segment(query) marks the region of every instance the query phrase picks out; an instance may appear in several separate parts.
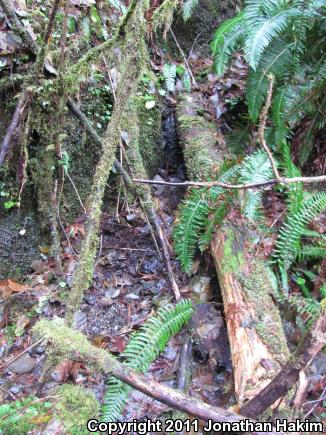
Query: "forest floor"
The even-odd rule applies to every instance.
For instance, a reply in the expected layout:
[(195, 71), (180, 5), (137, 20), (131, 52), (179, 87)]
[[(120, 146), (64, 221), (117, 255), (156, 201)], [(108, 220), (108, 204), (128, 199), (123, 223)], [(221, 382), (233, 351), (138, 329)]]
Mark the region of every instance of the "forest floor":
[[(123, 196), (111, 194), (101, 218), (99, 246), (92, 284), (85, 295), (80, 311), (76, 315), (75, 326), (89, 338), (93, 345), (108, 350), (116, 356), (123, 352), (130, 336), (160, 307), (174, 299), (164, 261), (160, 258), (148, 225), (140, 209)], [(33, 273), (25, 277), (23, 285), (9, 279), (1, 282), (0, 327), (0, 355), (1, 361), (0, 403), (18, 401), (30, 395), (43, 399), (55, 397), (55, 387), (66, 382), (81, 385), (93, 392), (98, 400), (102, 403), (107, 379), (99, 372), (92, 371), (84, 364), (66, 359), (46, 371), (46, 349), (42, 341), (33, 342), (32, 328), (40, 318), (52, 319), (56, 317), (64, 318), (73, 275), (86, 229), (86, 215), (81, 215), (74, 223), (65, 229), (65, 236), (61, 237), (64, 275), (56, 278), (54, 261), (50, 256), (50, 247), (40, 247), (42, 259), (32, 262)], [(188, 327), (169, 341), (163, 353), (151, 366), (147, 376), (175, 388), (181, 377), (189, 376), (180, 370), (185, 361), (190, 373), (187, 394), (216, 406), (228, 408), (236, 403), (234, 392), (230, 351), (221, 294), (211, 257), (207, 254), (195, 260), (191, 278), (182, 272), (177, 260), (170, 260), (182, 295), (195, 301), (195, 312)], [(208, 116), (217, 122), (216, 141), (224, 141), (221, 124), (225, 130), (237, 117), (237, 105), (244, 93), (247, 68), (239, 56), (227, 75), (220, 79), (210, 73), (212, 60), (193, 51), (189, 56), (190, 65), (199, 82), (199, 92), (204, 101)], [(163, 415), (171, 417), (174, 413), (169, 407), (133, 389), (124, 410), (123, 421), (156, 419)], [(317, 416), (325, 412), (320, 398), (325, 393), (326, 355), (322, 352), (312, 363), (309, 375), (309, 386), (301, 409), (307, 414), (312, 410)], [(159, 186), (153, 189), (158, 215), (170, 242), (174, 222), (177, 218), (176, 209), (185, 191), (176, 187)], [(168, 153), (175, 155), (176, 150), (167, 149), (166, 160), (153, 178), (157, 180), (180, 182), (186, 178), (182, 161), (171, 169)], [(31, 434), (58, 435), (65, 433), (49, 410)], [(285, 204), (273, 192), (264, 205), (269, 224), (282, 214)], [(295, 319), (285, 319), (284, 324), (290, 348), (295, 348), (302, 337), (302, 325), (297, 325)], [(190, 334), (193, 348), (187, 355), (182, 354)], [(260, 248), (270, 254), (271, 246), (266, 239)], [(326, 222), (320, 220), (321, 232), (326, 233)], [(170, 96), (168, 104), (174, 106), (177, 98)], [(163, 62), (155, 68), (162, 70)]]

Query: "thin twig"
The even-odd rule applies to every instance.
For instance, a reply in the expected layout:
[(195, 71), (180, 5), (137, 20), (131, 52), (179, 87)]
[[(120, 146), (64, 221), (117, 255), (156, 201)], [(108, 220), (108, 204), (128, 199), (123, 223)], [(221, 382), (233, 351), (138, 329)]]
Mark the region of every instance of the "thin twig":
[(183, 187), (206, 187), (210, 188), (215, 187), (221, 187), (227, 189), (243, 190), (250, 189), (255, 189), (263, 187), (273, 186), (277, 184), (287, 184), (296, 183), (300, 182), (309, 184), (312, 183), (319, 183), (326, 182), (326, 174), (321, 176), (301, 177), (295, 177), (289, 178), (285, 177), (281, 177), (278, 179), (272, 179), (264, 182), (243, 184), (230, 184), (217, 181), (209, 182), (203, 182), (187, 181), (178, 183), (174, 182), (158, 181), (155, 180), (141, 179), (134, 178), (133, 181), (137, 183), (157, 185), (161, 185)]
[(84, 213), (87, 213), (87, 211), (82, 201), (76, 186), (74, 182), (71, 177), (67, 171), (65, 171), (65, 174), (72, 185), (75, 191), (77, 197), (80, 204), (83, 209)]
[(0, 167), (1, 167), (10, 148), (11, 143), (12, 139), (16, 132), (22, 117), (25, 109), (28, 105), (30, 100), (31, 92), (27, 91), (24, 91), (21, 96), (16, 107), (12, 120), (8, 128), (5, 136), (2, 143), (0, 151)]
[(260, 118), (260, 123), (258, 131), (258, 136), (261, 144), (268, 155), (276, 180), (280, 180), (280, 177), (275, 160), (266, 142), (265, 137), (265, 132), (267, 116), (270, 106), (271, 106), (273, 89), (275, 79), (273, 75), (268, 75), (269, 82), (269, 86), (265, 105), (261, 113)]
[(59, 6), (60, 0), (54, 0), (51, 10), (49, 18), (48, 24), (44, 38), (44, 43), (47, 45), (49, 43), (54, 25), (55, 19), (56, 14)]
[(314, 404), (308, 412), (304, 415), (303, 419), (306, 419), (308, 416), (312, 414), (318, 405), (321, 401), (325, 400), (326, 386), (325, 386), (321, 394), (319, 399), (314, 401), (306, 402), (306, 403), (302, 405), (305, 405), (310, 403), (314, 403)]
[(179, 44), (174, 33), (172, 29), (170, 27), (170, 31), (175, 43), (181, 54), (184, 59), (185, 64), (194, 85), (196, 89), (199, 89), (199, 87), (194, 76), (192, 72), (188, 61), (183, 50)]
[(34, 347), (41, 343), (41, 342), (45, 340), (42, 338), (35, 342), (30, 346), (26, 349), (16, 356), (11, 360), (3, 366), (3, 369), (9, 367), (12, 363), (18, 359), (23, 355), (29, 351)]

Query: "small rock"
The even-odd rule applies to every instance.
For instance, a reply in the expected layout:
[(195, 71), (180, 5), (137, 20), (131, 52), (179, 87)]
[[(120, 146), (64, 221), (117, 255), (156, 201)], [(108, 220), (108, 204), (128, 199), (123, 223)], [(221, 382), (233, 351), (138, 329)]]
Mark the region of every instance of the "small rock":
[(9, 392), (15, 395), (18, 395), (21, 391), (22, 390), (22, 386), (20, 385), (14, 385), (10, 388)]
[(137, 218), (137, 215), (133, 213), (134, 214), (129, 214), (125, 216), (126, 219), (128, 223), (134, 222)]
[(139, 299), (139, 296), (133, 293), (129, 293), (131, 294), (127, 294), (125, 297), (126, 299), (137, 300)]
[(107, 297), (103, 296), (105, 297), (100, 298), (99, 303), (99, 305), (103, 307), (107, 307), (111, 305), (112, 305), (113, 301), (111, 298)]
[(16, 374), (20, 374), (27, 373), (31, 372), (34, 368), (36, 364), (35, 360), (27, 354), (24, 354), (15, 361), (8, 367), (8, 371), (9, 371)]
[(105, 292), (105, 297), (113, 299), (119, 296), (121, 291), (121, 289), (116, 287), (111, 287), (106, 291)]

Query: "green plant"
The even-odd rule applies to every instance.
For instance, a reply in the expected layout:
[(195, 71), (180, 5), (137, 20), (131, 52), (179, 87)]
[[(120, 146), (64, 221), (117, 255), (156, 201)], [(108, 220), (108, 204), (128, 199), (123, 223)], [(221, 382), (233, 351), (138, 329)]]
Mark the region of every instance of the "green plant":
[[(175, 335), (190, 318), (193, 312), (192, 303), (188, 300), (182, 300), (175, 307), (167, 306), (159, 309), (155, 316), (149, 318), (137, 333), (132, 336), (121, 356), (125, 359), (125, 365), (130, 368), (140, 373), (144, 373), (149, 369), (150, 365), (164, 349), (171, 336)], [(129, 393), (131, 391), (131, 387), (116, 378), (109, 378), (108, 385), (104, 400), (104, 404), (102, 408), (102, 421), (114, 421), (119, 418), (123, 409)]]
[[(271, 166), (270, 161), (266, 152), (260, 150), (246, 157), (243, 161), (240, 168), (240, 175), (239, 179), (240, 183), (245, 184), (258, 183), (267, 181), (273, 178), (273, 172)], [(263, 189), (249, 189), (244, 192), (243, 211), (244, 216), (250, 220), (256, 219), (260, 217), (259, 213), (261, 208), (261, 202), (263, 194)]]
[(182, 10), (183, 16), (184, 21), (187, 21), (191, 16), (193, 12), (197, 6), (199, 2), (199, 0), (185, 0), (182, 6)]
[(49, 411), (52, 406), (52, 403), (48, 401), (43, 401), (33, 396), (29, 396), (13, 402), (0, 405), (0, 434), (7, 435), (21, 435), (26, 434), (30, 431), (37, 428), (42, 424), (47, 423), (51, 418)]
[[(209, 243), (216, 225), (220, 224), (225, 216), (228, 208), (225, 206), (231, 200), (231, 196), (225, 195), (224, 189), (217, 187), (210, 188), (212, 189), (201, 188), (192, 189), (179, 208), (180, 215), (179, 220), (175, 226), (173, 235), (175, 251), (184, 271), (190, 273), (194, 256), (198, 243), (202, 251)], [(227, 170), (217, 179), (222, 182), (228, 182), (232, 180), (237, 173), (239, 168), (236, 165)]]
[(215, 33), (212, 44), (215, 69), (218, 74), (222, 75), (229, 64), (235, 51), (241, 49), (250, 67), (247, 83), (246, 96), (250, 118), (256, 122), (267, 93), (268, 85), (268, 75), (272, 73), (276, 79), (276, 88), (272, 110), (272, 117), (275, 127), (274, 132), (276, 144), (281, 144), (284, 139), (290, 136), (291, 132), (300, 120), (308, 116), (310, 124), (300, 153), (301, 162), (305, 161), (312, 147), (314, 132), (325, 126), (325, 119), (323, 115), (326, 105), (326, 99), (324, 95), (326, 80), (326, 55), (322, 47), (326, 39), (325, 12), (321, 1), (310, 0), (246, 0), (242, 11), (232, 18), (222, 23)]
[(283, 289), (287, 295), (288, 292), (288, 278), (287, 274), (288, 270), (298, 256), (302, 255), (301, 238), (306, 233), (308, 224), (322, 212), (326, 209), (326, 192), (319, 192), (310, 196), (307, 200), (303, 200), (297, 210), (297, 211), (289, 213), (285, 222), (280, 230), (273, 256), (278, 265), (280, 271)]
[(175, 64), (164, 64), (163, 69), (163, 75), (165, 82), (166, 87), (168, 91), (173, 93), (175, 90), (175, 83), (177, 72), (177, 68)]

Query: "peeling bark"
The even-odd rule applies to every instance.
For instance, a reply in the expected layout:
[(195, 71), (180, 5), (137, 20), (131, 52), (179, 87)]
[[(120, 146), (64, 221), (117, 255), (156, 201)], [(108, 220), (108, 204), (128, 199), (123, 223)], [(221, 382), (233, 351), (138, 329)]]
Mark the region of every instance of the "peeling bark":
[(273, 287), (271, 278), (263, 261), (250, 255), (250, 227), (241, 227), (226, 223), (215, 235), (211, 244), (212, 253), (222, 293), (231, 351), (234, 374), (235, 390), (239, 404), (243, 404), (247, 400), (258, 394), (281, 369), (288, 359), (289, 355), (280, 315), (273, 298)]

